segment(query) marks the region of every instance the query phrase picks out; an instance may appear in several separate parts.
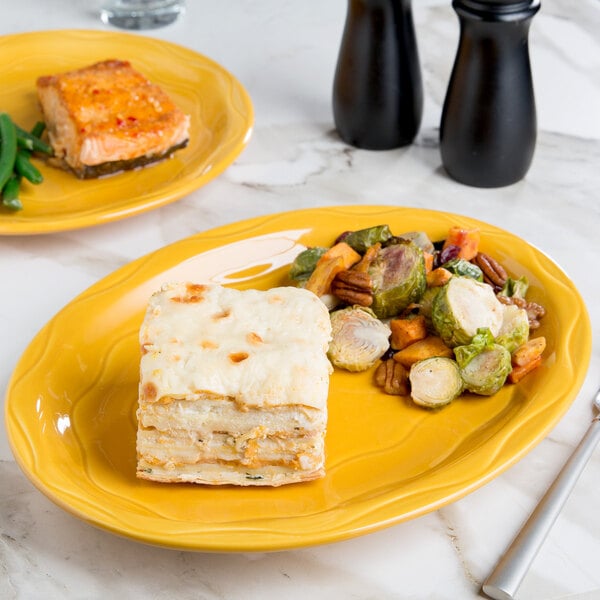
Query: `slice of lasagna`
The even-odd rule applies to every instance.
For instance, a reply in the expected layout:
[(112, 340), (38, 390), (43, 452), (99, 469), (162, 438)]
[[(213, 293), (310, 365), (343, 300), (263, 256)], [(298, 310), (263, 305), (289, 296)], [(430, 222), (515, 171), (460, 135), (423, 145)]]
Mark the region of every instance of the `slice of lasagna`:
[(327, 399), (331, 366), (326, 356), (331, 330), (328, 310), (312, 292), (292, 287), (243, 291), (210, 284), (175, 283), (165, 285), (151, 297), (140, 333), (142, 354), (139, 391), (137, 445), (137, 477), (156, 481), (275, 486), (311, 480), (324, 476), (324, 442), (327, 420)]
[(57, 165), (72, 170), (79, 178), (91, 178), (141, 166), (166, 158), (177, 150), (186, 146), (189, 138), (189, 119), (161, 88), (148, 80), (125, 60), (106, 60), (78, 70), (37, 78), (37, 93)]

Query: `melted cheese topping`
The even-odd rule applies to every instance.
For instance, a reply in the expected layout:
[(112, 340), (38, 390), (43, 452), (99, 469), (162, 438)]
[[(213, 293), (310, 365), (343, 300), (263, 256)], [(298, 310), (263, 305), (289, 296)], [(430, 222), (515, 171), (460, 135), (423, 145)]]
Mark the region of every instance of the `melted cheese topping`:
[(199, 394), (231, 398), (241, 407), (292, 405), (302, 405), (326, 411), (326, 404), (331, 366), (326, 356), (331, 333), (328, 311), (322, 302), (311, 292), (293, 287), (276, 288), (266, 291), (249, 290), (241, 291), (216, 285), (202, 285), (187, 283), (167, 284), (151, 297), (140, 333), (140, 342), (142, 346), (140, 400), (147, 403), (157, 402), (164, 398), (187, 398)]

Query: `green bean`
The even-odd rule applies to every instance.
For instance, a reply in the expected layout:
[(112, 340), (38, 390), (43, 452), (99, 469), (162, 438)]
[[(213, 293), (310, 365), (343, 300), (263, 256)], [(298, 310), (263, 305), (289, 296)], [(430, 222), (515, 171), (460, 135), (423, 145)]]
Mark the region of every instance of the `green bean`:
[(17, 136), (17, 147), (31, 152), (34, 149), (32, 140), (28, 138), (24, 138), (20, 136)]
[(17, 137), (20, 141), (21, 144), (26, 144), (31, 143), (31, 150), (51, 155), (53, 151), (50, 145), (49, 145), (38, 137), (16, 125), (15, 126)]
[(40, 171), (29, 161), (29, 152), (19, 149), (16, 154), (16, 158), (14, 164), (15, 171), (20, 175), (29, 181), (34, 184), (39, 184), (43, 182), (43, 177)]
[(40, 139), (45, 127), (44, 122), (38, 122), (32, 129), (31, 133), (26, 131), (14, 123), (7, 113), (0, 113), (0, 186), (2, 206), (15, 211), (23, 209), (19, 196), (21, 177), (25, 178), (35, 185), (43, 182), (43, 176), (36, 166), (30, 162), (31, 153), (35, 151), (49, 154), (53, 153), (52, 148)]
[(2, 189), (13, 173), (17, 150), (16, 135), (15, 127), (9, 115), (5, 113), (0, 113), (0, 189)]
[(16, 211), (21, 210), (23, 206), (19, 198), (20, 184), (20, 178), (17, 174), (13, 173), (2, 189), (2, 205), (9, 209)]
[(42, 135), (45, 130), (46, 126), (44, 122), (42, 121), (38, 121), (31, 130), (31, 134), (37, 138), (41, 138)]

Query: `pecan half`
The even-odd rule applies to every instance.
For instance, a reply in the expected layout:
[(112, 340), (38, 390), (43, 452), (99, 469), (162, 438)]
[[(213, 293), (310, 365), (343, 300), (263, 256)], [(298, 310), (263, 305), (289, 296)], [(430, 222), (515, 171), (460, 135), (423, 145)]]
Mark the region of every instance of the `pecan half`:
[(490, 256), (480, 252), (475, 257), (473, 261), (482, 271), (485, 282), (492, 286), (497, 291), (503, 287), (508, 277), (507, 273), (500, 263)]
[(332, 293), (345, 303), (353, 305), (355, 304), (367, 307), (372, 306), (373, 298), (371, 278), (367, 272), (350, 269), (342, 271), (336, 275), (332, 283), (331, 288)]
[(498, 295), (497, 297), (500, 302), (507, 305), (512, 304), (526, 311), (528, 317), (530, 330), (534, 330), (540, 327), (540, 320), (544, 317), (546, 312), (544, 307), (538, 303), (531, 301), (527, 301), (526, 299), (517, 297), (509, 297), (502, 295)]
[(381, 361), (374, 374), (374, 382), (378, 387), (382, 387), (384, 392), (391, 395), (409, 395), (409, 385), (408, 372), (406, 368), (392, 358)]
[(530, 329), (537, 329), (540, 325), (540, 320), (545, 314), (545, 308), (541, 305), (537, 303), (533, 302), (528, 302), (525, 308), (528, 315)]

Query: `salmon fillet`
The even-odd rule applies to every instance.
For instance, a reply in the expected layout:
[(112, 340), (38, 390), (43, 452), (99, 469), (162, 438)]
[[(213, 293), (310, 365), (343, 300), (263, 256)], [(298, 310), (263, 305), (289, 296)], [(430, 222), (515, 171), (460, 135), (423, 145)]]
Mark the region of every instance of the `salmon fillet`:
[(38, 77), (37, 91), (50, 142), (59, 166), (71, 170), (80, 178), (91, 178), (141, 166), (163, 159), (188, 144), (189, 136), (189, 116), (184, 114), (158, 85), (153, 84), (126, 61), (118, 60), (107, 60), (74, 71)]

